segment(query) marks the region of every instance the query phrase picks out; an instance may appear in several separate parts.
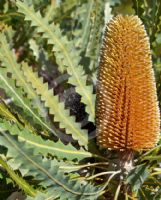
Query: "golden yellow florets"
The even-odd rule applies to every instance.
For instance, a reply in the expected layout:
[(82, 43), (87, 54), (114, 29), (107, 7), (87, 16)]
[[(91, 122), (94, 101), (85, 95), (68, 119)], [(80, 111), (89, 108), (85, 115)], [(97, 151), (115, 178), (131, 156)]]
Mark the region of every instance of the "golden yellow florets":
[(136, 16), (123, 16), (119, 15), (111, 20), (107, 26), (105, 31), (98, 75), (97, 90), (96, 117), (97, 140), (100, 147), (123, 150), (128, 149), (137, 150), (148, 149), (154, 147), (158, 141), (160, 128), (160, 118), (156, 92), (156, 88), (152, 66), (152, 65), (149, 41), (144, 27), (140, 19)]

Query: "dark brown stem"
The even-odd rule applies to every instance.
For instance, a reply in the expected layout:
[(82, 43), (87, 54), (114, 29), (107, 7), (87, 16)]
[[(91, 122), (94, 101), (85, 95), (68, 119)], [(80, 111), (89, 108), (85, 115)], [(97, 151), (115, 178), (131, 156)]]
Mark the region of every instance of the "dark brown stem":
[(130, 185), (125, 185), (124, 181), (127, 176), (129, 173), (133, 168), (133, 162), (134, 154), (133, 150), (126, 150), (124, 151), (120, 151), (119, 154), (119, 163), (118, 167), (120, 168), (121, 171), (120, 180), (121, 184), (122, 182), (121, 187), (122, 188), (121, 191), (122, 191), (119, 196), (120, 198), (124, 198), (125, 197), (125, 193), (129, 194), (130, 196), (131, 194), (131, 190), (129, 186)]
[(133, 168), (133, 150), (126, 150), (124, 151), (120, 151), (119, 154), (119, 162), (120, 160), (119, 166), (123, 174), (124, 173), (127, 175)]

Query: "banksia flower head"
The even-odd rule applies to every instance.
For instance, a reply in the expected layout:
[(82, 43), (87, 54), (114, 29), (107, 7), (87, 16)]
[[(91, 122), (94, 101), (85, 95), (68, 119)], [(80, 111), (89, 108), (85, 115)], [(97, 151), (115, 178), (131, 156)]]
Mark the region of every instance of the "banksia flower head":
[(107, 26), (105, 32), (102, 50), (98, 75), (97, 90), (96, 116), (97, 140), (99, 145), (104, 148), (124, 150), (140, 150), (149, 149), (155, 146), (159, 138), (160, 122), (160, 118), (156, 92), (156, 88), (152, 66), (149, 41), (145, 30), (140, 19), (136, 16), (123, 16), (119, 15), (111, 20)]

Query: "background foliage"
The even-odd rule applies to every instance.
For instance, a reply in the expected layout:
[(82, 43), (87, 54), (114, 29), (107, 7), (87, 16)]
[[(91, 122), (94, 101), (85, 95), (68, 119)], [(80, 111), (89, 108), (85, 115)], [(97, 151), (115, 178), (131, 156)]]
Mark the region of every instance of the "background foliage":
[(60, 0), (16, 0), (0, 0), (0, 86), (1, 90), (0, 109), (0, 199), (16, 199), (16, 195), (26, 199), (84, 199), (115, 199), (119, 198), (134, 199), (161, 199), (161, 174), (160, 154), (161, 150), (160, 141), (158, 146), (148, 152), (140, 152), (135, 155), (134, 163), (135, 167), (127, 176), (125, 173), (123, 182), (127, 187), (120, 188), (120, 172), (117, 168), (118, 162), (116, 153), (101, 150), (97, 147), (95, 139), (95, 89), (100, 50), (104, 27), (111, 17), (120, 14), (137, 14), (142, 20), (149, 35), (153, 59), (153, 66), (155, 71), (159, 103), (161, 102), (161, 0)]

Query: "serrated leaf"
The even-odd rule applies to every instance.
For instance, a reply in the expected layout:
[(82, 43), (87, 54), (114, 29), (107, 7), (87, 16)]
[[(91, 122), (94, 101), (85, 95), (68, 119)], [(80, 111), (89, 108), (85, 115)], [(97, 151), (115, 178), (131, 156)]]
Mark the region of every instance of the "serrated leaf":
[[(107, 19), (107, 12), (109, 12), (107, 8), (110, 8), (108, 7), (107, 6), (108, 4), (103, 1), (101, 2), (94, 1), (94, 5), (93, 6), (91, 16), (92, 14), (91, 27), (90, 34), (88, 44), (86, 50), (86, 56), (90, 58), (90, 62), (89, 69), (93, 71), (94, 70), (95, 72), (98, 66), (99, 56), (99, 55), (101, 44), (102, 35), (103, 31), (103, 27), (105, 22), (105, 17), (104, 15), (106, 14), (106, 21)], [(110, 17), (109, 15), (108, 18)], [(105, 12), (105, 14), (103, 13)], [(105, 6), (106, 5), (106, 8)], [(105, 11), (104, 10), (105, 8)]]
[(139, 189), (142, 185), (149, 175), (149, 171), (147, 167), (148, 166), (142, 165), (138, 165), (140, 166), (136, 166), (133, 170), (132, 169), (128, 176), (126, 180), (126, 184), (130, 184), (132, 186), (132, 190), (136, 192), (138, 192)]
[(96, 187), (92, 186), (91, 184), (87, 183), (82, 184), (80, 181), (72, 181), (59, 170), (59, 167), (57, 162), (55, 165), (54, 160), (41, 159), (43, 158), (40, 156), (33, 156), (33, 150), (32, 148), (28, 149), (25, 144), (26, 143), (21, 142), (17, 142), (16, 138), (12, 137), (7, 134), (2, 130), (1, 129), (0, 144), (8, 148), (8, 151), (7, 156), (13, 158), (9, 163), (10, 165), (14, 164), (14, 168), (17, 169), (16, 168), (25, 173), (24, 175), (29, 176), (33, 176), (35, 180), (39, 180), (40, 182), (39, 184), (46, 188), (49, 187), (54, 191), (56, 189), (60, 197), (64, 195), (65, 193), (66, 198), (75, 200), (80, 199), (89, 199), (87, 198), (93, 196), (93, 199), (96, 199), (99, 195), (101, 191)]
[[(4, 33), (1, 33), (0, 36), (0, 61), (2, 62), (2, 66), (5, 67), (6, 71), (6, 75), (8, 72), (12, 74), (11, 78), (15, 80), (16, 82), (16, 86), (18, 86), (22, 88), (22, 89), (29, 99), (32, 99), (33, 103), (33, 108), (35, 105), (35, 101), (36, 103), (36, 107), (38, 110), (37, 116), (39, 112), (42, 118), (43, 116), (45, 119), (45, 112), (43, 108), (43, 104), (42, 106), (41, 103), (38, 96), (37, 96), (35, 92), (32, 88), (31, 85), (26, 82), (22, 71), (21, 70), (21, 65), (17, 63), (15, 55), (12, 51), (12, 49), (10, 49), (9, 44), (7, 41), (7, 39)], [(39, 105), (38, 107), (37, 105), (38, 103)]]
[[(79, 56), (76, 52), (72, 43), (68, 41), (66, 37), (62, 36), (61, 32), (58, 26), (54, 26), (54, 24), (48, 24), (47, 20), (41, 16), (40, 12), (35, 12), (33, 8), (34, 7), (29, 7), (24, 3), (20, 2), (22, 1), (17, 1), (17, 5), (19, 9), (19, 12), (23, 13), (25, 16), (25, 20), (30, 21), (32, 26), (36, 27), (37, 32), (42, 33), (42, 37), (47, 39), (48, 43), (53, 45), (53, 52), (54, 50), (56, 56), (57, 62), (61, 68), (61, 71), (67, 70), (68, 74), (72, 76), (69, 78), (69, 82), (73, 85), (76, 86), (76, 91), (82, 96), (82, 100), (81, 101), (85, 104), (87, 109), (86, 110), (89, 115), (89, 120), (93, 122), (94, 122), (95, 114), (95, 106), (94, 101), (95, 103), (95, 97), (93, 94), (93, 90), (89, 91), (85, 81), (80, 78), (80, 75), (86, 77), (85, 80), (87, 80), (87, 78), (83, 69), (79, 64), (78, 61), (80, 61)], [(62, 57), (59, 56), (62, 55)]]
[(0, 83), (2, 88), (4, 88), (8, 96), (9, 95), (14, 100), (14, 104), (16, 104), (19, 108), (19, 106), (23, 109), (25, 114), (30, 116), (31, 117), (48, 130), (54, 134), (56, 133), (44, 122), (42, 120), (37, 114), (32, 107), (32, 106), (29, 100), (23, 96), (22, 91), (21, 89), (16, 87), (14, 81), (10, 78), (7, 77), (5, 69), (1, 68), (0, 73)]
[(24, 74), (28, 82), (32, 84), (33, 88), (36, 89), (37, 94), (41, 96), (42, 101), (46, 102), (45, 103), (45, 106), (50, 109), (49, 110), (50, 114), (54, 114), (54, 121), (56, 121), (60, 123), (60, 127), (63, 128), (65, 128), (67, 134), (71, 134), (74, 139), (78, 141), (80, 145), (87, 146), (88, 142), (88, 135), (86, 131), (81, 129), (81, 125), (80, 124), (75, 122), (75, 119), (72, 115), (71, 117), (68, 109), (67, 111), (64, 107), (64, 103), (63, 102), (59, 102), (59, 100), (58, 96), (54, 96), (53, 94), (53, 90), (52, 89), (50, 90), (48, 89), (48, 85), (47, 83), (43, 83), (43, 79), (38, 77), (38, 74), (33, 72), (32, 69), (23, 64), (23, 68)]
[(33, 151), (34, 155), (36, 155), (41, 153), (42, 155), (47, 156), (47, 154), (50, 154), (59, 158), (60, 159), (75, 160), (81, 160), (88, 157), (91, 157), (92, 155), (91, 153), (86, 151), (82, 149), (78, 150), (70, 144), (66, 145), (63, 144), (60, 140), (56, 142), (49, 140), (44, 140), (39, 136), (32, 133), (28, 130), (22, 127), (19, 127), (15, 124), (10, 125), (12, 124), (4, 119), (3, 122), (0, 122), (0, 127), (5, 131), (9, 131), (11, 135), (17, 135), (20, 142), (22, 141), (25, 142), (25, 143), (28, 148), (32, 148), (31, 147), (35, 150)]
[(13, 171), (10, 167), (11, 166), (8, 166), (7, 162), (5, 162), (0, 156), (0, 163), (4, 168), (10, 176), (22, 190), (24, 190), (26, 194), (28, 194), (32, 196), (35, 196), (36, 192), (31, 185), (30, 185), (21, 177)]
[(75, 46), (81, 48), (81, 51), (84, 51), (86, 49), (89, 38), (91, 26), (92, 16), (92, 11), (94, 4), (94, 0), (91, 0), (87, 2), (84, 2), (78, 6), (77, 7), (74, 11), (72, 15), (74, 17), (72, 18), (78, 21), (78, 22), (81, 26), (81, 27), (78, 31), (78, 28), (74, 30), (73, 35), (74, 33), (75, 39), (74, 37), (75, 42)]

